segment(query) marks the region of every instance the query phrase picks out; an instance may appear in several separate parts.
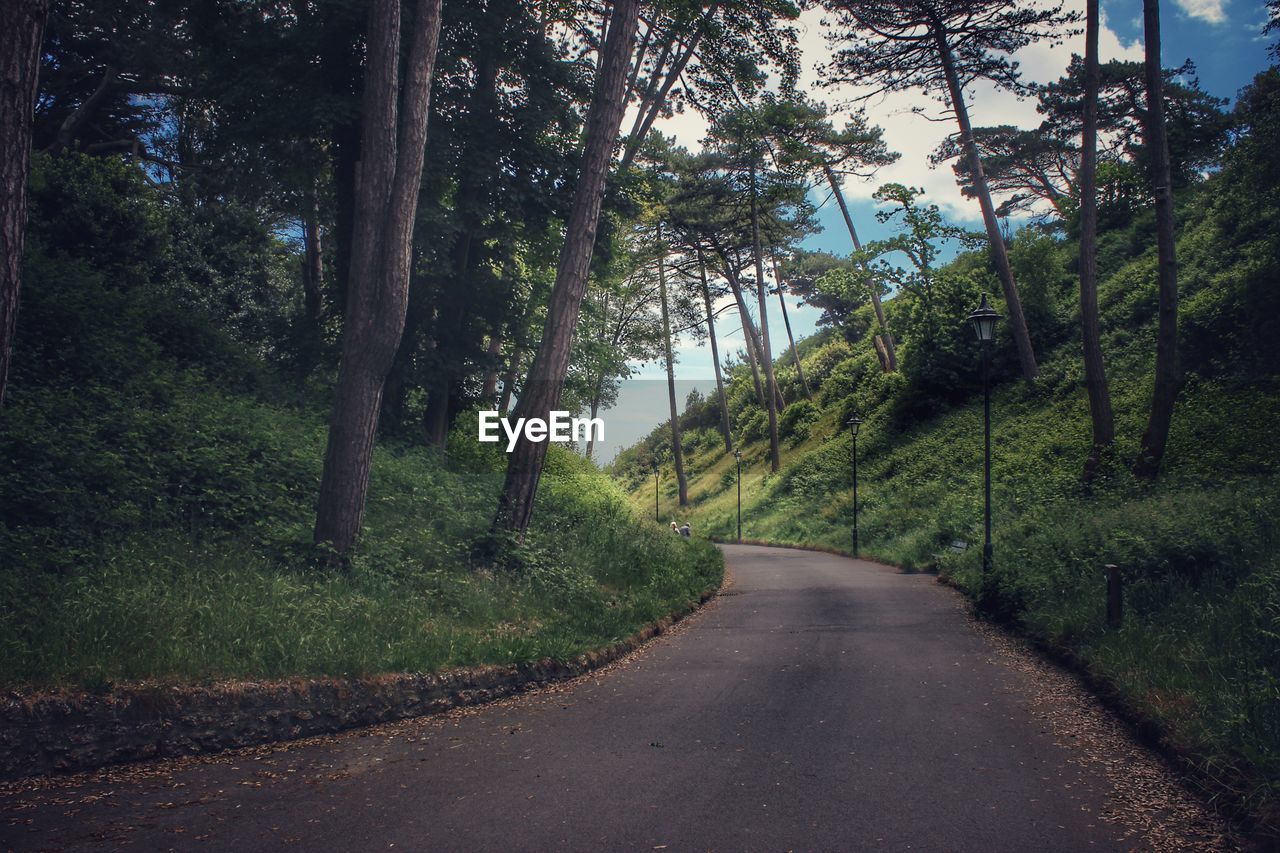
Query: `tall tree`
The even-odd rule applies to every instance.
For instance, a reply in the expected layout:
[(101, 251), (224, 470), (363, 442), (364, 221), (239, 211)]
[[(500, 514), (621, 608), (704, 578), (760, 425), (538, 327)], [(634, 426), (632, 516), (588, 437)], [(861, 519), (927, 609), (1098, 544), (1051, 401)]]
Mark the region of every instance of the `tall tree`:
[(785, 285), (780, 273), (776, 254), (771, 254), (771, 262), (775, 285), (786, 332), (790, 351), (800, 384), (807, 400), (812, 400), (812, 394), (803, 370), (803, 366), (797, 350), (790, 322), (785, 299)]
[[(881, 128), (869, 124), (861, 110), (840, 130), (836, 130), (822, 105), (797, 97), (775, 101), (771, 106), (772, 123), (775, 128), (771, 136), (786, 158), (804, 170), (814, 171), (819, 182), (825, 182), (837, 202), (856, 253), (863, 248), (841, 187), (841, 178), (852, 175), (865, 179), (872, 177), (879, 168), (896, 162), (900, 155), (887, 149)], [(896, 347), (882, 303), (879, 288), (871, 288), (869, 295), (886, 355), (885, 371), (897, 371)]]
[(318, 505), (314, 537), (317, 543), (328, 543), (338, 556), (348, 555), (362, 526), (375, 437), (384, 383), (401, 339), (408, 300), (411, 245), (424, 160), (432, 76), (440, 29), (441, 0), (418, 0), (410, 25), (406, 63), (401, 73), (402, 28), (400, 0), (373, 0), (369, 10), (368, 49), (364, 82), (362, 152), (352, 247), (353, 254), (342, 340), (342, 352)]
[(1158, 471), (1166, 449), (1178, 383), (1176, 358), (1178, 297), (1173, 194), (1165, 122), (1161, 57), (1160, 13), (1158, 0), (1144, 0), (1144, 53), (1147, 89), (1146, 138), (1150, 152), (1150, 177), (1156, 209), (1158, 264), (1158, 316), (1153, 395), (1147, 426), (1142, 437), (1139, 455), (1133, 466), (1134, 474), (1144, 478), (1153, 478)]
[[(517, 405), (518, 416), (547, 418), (558, 405), (567, 370), (574, 329), (585, 291), (607, 176), (626, 104), (625, 93), (628, 66), (634, 43), (639, 11), (639, 0), (618, 0), (614, 4), (597, 71), (596, 88), (588, 114), (581, 169), (550, 300), (543, 335)], [(514, 533), (520, 542), (531, 520), (536, 491), (546, 454), (546, 443), (519, 440), (510, 455), (494, 526)]]
[(27, 217), (27, 185), (30, 167), (31, 129), (36, 96), (41, 42), (47, 9), (47, 0), (12, 0), (0, 8), (0, 406), (3, 406), (19, 304)]
[(749, 172), (749, 187), (752, 235), (752, 247), (756, 278), (762, 346), (763, 365), (767, 382), (766, 397), (770, 439), (770, 471), (777, 472), (780, 467), (780, 448), (778, 430), (778, 404), (775, 395), (777, 385), (768, 330), (767, 303), (767, 287), (765, 282), (759, 220), (759, 195), (756, 164), (753, 160)]
[(718, 402), (721, 416), (721, 431), (725, 442), (726, 452), (733, 452), (733, 447), (730, 423), (715, 329), (715, 314), (706, 269), (706, 265), (701, 246), (696, 246), (695, 250), (697, 259), (699, 276), (705, 309), (707, 329), (712, 355)]
[(1114, 442), (1114, 422), (1100, 340), (1097, 283), (1097, 208), (1096, 185), (1097, 159), (1097, 104), (1099, 73), (1098, 45), (1100, 24), (1099, 0), (1086, 0), (1086, 21), (1085, 84), (1080, 174), (1080, 297), (1082, 323), (1083, 358), (1092, 425), (1092, 447), (1084, 467), (1084, 481), (1091, 481), (1103, 454)]
[(668, 385), (669, 407), (673, 463), (678, 482), (679, 506), (688, 506), (688, 485), (684, 467), (679, 415), (677, 403), (674, 369), (674, 351), (669, 308), (666, 269), (666, 248), (662, 241), (662, 228), (660, 223), (657, 230), (658, 252), (657, 263), (664, 345), (664, 355)]
[(1040, 39), (1064, 37), (1075, 16), (1063, 13), (1061, 5), (1049, 7), (1020, 6), (1013, 0), (915, 0), (907, 3), (871, 0), (823, 0), (837, 14), (833, 71), (828, 83), (853, 82), (869, 87), (866, 99), (885, 93), (917, 89), (944, 98), (957, 122), (960, 144), (968, 156), (974, 191), (980, 203), (992, 261), (1002, 285), (1008, 322), (1016, 344), (1024, 380), (1033, 382), (1037, 372), (1035, 354), (969, 116), (966, 89), (982, 78), (1001, 88), (1025, 94), (1012, 53)]

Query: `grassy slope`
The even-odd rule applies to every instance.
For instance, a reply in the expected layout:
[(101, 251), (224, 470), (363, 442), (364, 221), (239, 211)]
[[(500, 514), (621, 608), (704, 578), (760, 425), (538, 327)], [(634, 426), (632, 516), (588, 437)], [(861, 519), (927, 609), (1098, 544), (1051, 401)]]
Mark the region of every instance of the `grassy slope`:
[[(1014, 380), (1000, 383), (993, 396), (994, 578), (981, 575), (981, 397), (905, 420), (892, 414), (902, 377), (885, 377), (870, 369), (870, 341), (860, 341), (846, 358), (862, 381), (838, 388), (830, 356), (843, 342), (810, 345), (806, 372), (828, 385), (815, 393), (821, 410), (806, 439), (784, 443), (780, 473), (768, 474), (767, 441), (743, 441), (743, 538), (844, 550), (851, 548), (851, 441), (839, 424), (852, 402), (867, 420), (858, 439), (862, 552), (909, 567), (934, 566), (987, 609), (1070, 654), (1110, 685), (1132, 712), (1156, 724), (1163, 736), (1265, 810), (1273, 810), (1280, 787), (1280, 557), (1274, 520), (1280, 516), (1280, 475), (1273, 428), (1280, 414), (1280, 389), (1273, 376), (1255, 375), (1246, 380), (1190, 374), (1179, 399), (1165, 471), (1153, 486), (1134, 482), (1123, 465), (1134, 456), (1148, 406), (1153, 345), (1154, 265), (1150, 252), (1114, 267), (1103, 286), (1104, 338), (1119, 437), (1115, 455), (1090, 493), (1079, 484), (1080, 465), (1088, 449), (1090, 430), (1076, 341), (1069, 339), (1041, 354), (1042, 376), (1033, 390)], [(672, 477), (665, 478), (663, 513), (690, 518), (696, 531), (730, 540), (735, 534), (734, 460), (710, 429), (685, 436), (691, 507), (677, 508)], [(1215, 236), (1207, 223), (1184, 233), (1181, 246), (1188, 305), (1214, 303), (1213, 289), (1239, 273), (1229, 253), (1203, 264)], [(1121, 631), (1105, 630), (1103, 565), (1118, 563), (1126, 580), (1127, 619)], [(623, 463), (618, 472), (631, 488), (637, 510), (652, 509), (653, 480)], [(961, 555), (945, 549), (957, 537), (973, 546)], [(1058, 259), (1065, 265), (1072, 247), (1061, 246)]]
[(137, 679), (180, 680), (411, 671), (569, 655), (621, 639), (692, 600), (721, 577), (722, 559), (710, 544), (675, 541), (634, 518), (619, 487), (581, 459), (553, 447), (527, 544), (494, 566), (474, 560), (475, 544), (488, 534), (505, 463), (502, 452), (476, 443), (474, 419), (463, 418), (445, 456), (409, 442), (382, 442), (375, 455), (365, 532), (349, 572), (319, 571), (310, 539), (323, 455), (328, 382), (323, 367), (307, 382), (288, 361), (292, 340), (285, 324), (297, 264), (256, 220), (210, 204), (191, 210), (151, 190), (132, 167), (108, 160), (72, 157), (35, 159), (31, 234), (14, 368), (0, 426), (0, 687), (92, 686)]

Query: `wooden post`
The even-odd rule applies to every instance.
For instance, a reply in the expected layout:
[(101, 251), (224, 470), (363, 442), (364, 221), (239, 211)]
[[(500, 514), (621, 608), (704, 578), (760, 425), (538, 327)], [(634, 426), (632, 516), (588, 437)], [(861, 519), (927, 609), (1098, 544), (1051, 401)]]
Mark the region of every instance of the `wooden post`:
[(1119, 568), (1113, 564), (1107, 564), (1105, 568), (1106, 574), (1106, 621), (1109, 628), (1118, 628), (1122, 625), (1123, 611), (1122, 583)]

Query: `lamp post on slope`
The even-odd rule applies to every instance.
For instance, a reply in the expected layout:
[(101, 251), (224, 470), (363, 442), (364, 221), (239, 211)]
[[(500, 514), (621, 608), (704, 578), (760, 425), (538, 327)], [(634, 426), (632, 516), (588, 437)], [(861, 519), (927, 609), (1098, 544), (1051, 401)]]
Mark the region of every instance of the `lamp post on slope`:
[(989, 304), (986, 294), (984, 292), (981, 305), (970, 314), (968, 319), (983, 350), (982, 361), (984, 400), (984, 544), (982, 562), (983, 573), (991, 571), (993, 563), (993, 553), (991, 527), (991, 450), (990, 427), (990, 383), (989, 376), (991, 348), (998, 314)]
[(741, 461), (742, 455), (740, 450), (735, 449), (734, 452), (737, 468), (737, 544), (741, 544)]
[(852, 462), (853, 484), (853, 521), (852, 536), (853, 554), (856, 559), (859, 555), (858, 506), (858, 466), (857, 439), (860, 427), (863, 422), (855, 413), (845, 422), (850, 428), (852, 439)]

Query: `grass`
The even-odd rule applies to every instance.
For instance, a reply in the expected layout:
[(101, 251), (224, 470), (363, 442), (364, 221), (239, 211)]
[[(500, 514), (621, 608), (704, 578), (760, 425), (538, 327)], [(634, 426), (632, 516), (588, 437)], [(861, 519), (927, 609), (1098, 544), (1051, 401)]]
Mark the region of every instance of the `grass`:
[[(633, 517), (618, 486), (582, 461), (555, 447), (539, 492), (538, 517), (524, 547), (496, 566), (473, 560), (471, 545), (487, 532), (501, 482), (498, 455), (467, 457), (465, 444), (452, 458), (414, 447), (379, 448), (371, 488), (367, 529), (350, 571), (318, 570), (308, 558), (306, 503), (282, 499), (266, 505), (256, 523), (228, 532), (207, 516), (179, 516), (181, 523), (141, 524), (131, 532), (101, 535), (75, 566), (41, 564), (29, 530), (9, 531), (31, 563), (9, 563), (0, 574), (0, 684), (7, 688), (89, 687), (141, 680), (184, 682), (218, 679), (436, 671), (445, 667), (566, 657), (615, 642), (692, 601), (721, 578), (722, 558), (710, 543), (674, 539), (656, 526)], [(314, 462), (317, 483), (321, 430), (306, 422), (284, 428), (281, 418), (258, 421), (279, 444)], [(235, 448), (223, 446), (212, 464), (220, 467)], [(252, 447), (253, 431), (236, 441)], [(208, 494), (210, 506), (227, 504)]]
[[(1136, 455), (1151, 392), (1151, 265), (1145, 257), (1119, 267), (1103, 288), (1104, 333), (1118, 441), (1090, 489), (1080, 483), (1080, 469), (1089, 449), (1090, 425), (1076, 342), (1070, 337), (1041, 353), (1041, 374), (1034, 388), (1009, 378), (993, 392), (993, 485), (995, 572), (982, 575), (982, 408), (978, 395), (902, 417), (903, 380), (862, 370), (870, 342), (856, 344), (834, 367), (822, 360), (844, 345), (825, 340), (811, 344), (805, 370), (818, 389), (819, 415), (806, 438), (783, 441), (781, 471), (769, 473), (767, 441), (741, 437), (743, 539), (848, 552), (851, 544), (851, 440), (841, 423), (850, 404), (867, 420), (858, 439), (860, 544), (864, 554), (909, 568), (936, 568), (991, 618), (1004, 621), (1072, 659), (1140, 720), (1269, 825), (1280, 828), (1280, 530), (1280, 455), (1274, 450), (1274, 425), (1280, 417), (1280, 381), (1256, 371), (1241, 379), (1213, 368), (1188, 373), (1178, 401), (1164, 469), (1156, 483), (1135, 482), (1126, 465)], [(661, 497), (664, 516), (688, 518), (695, 530), (730, 541), (737, 534), (734, 461), (711, 428), (685, 435), (690, 506), (677, 507), (673, 478), (665, 477)], [(634, 508), (652, 507), (653, 483), (636, 464), (661, 449), (669, 434), (657, 430), (644, 448), (625, 453), (615, 473), (631, 490)], [(1119, 631), (1106, 628), (1104, 564), (1120, 565), (1125, 584), (1126, 620)], [(971, 545), (961, 554), (946, 548), (954, 538)], [(861, 379), (837, 389), (835, 383), (850, 375)]]

